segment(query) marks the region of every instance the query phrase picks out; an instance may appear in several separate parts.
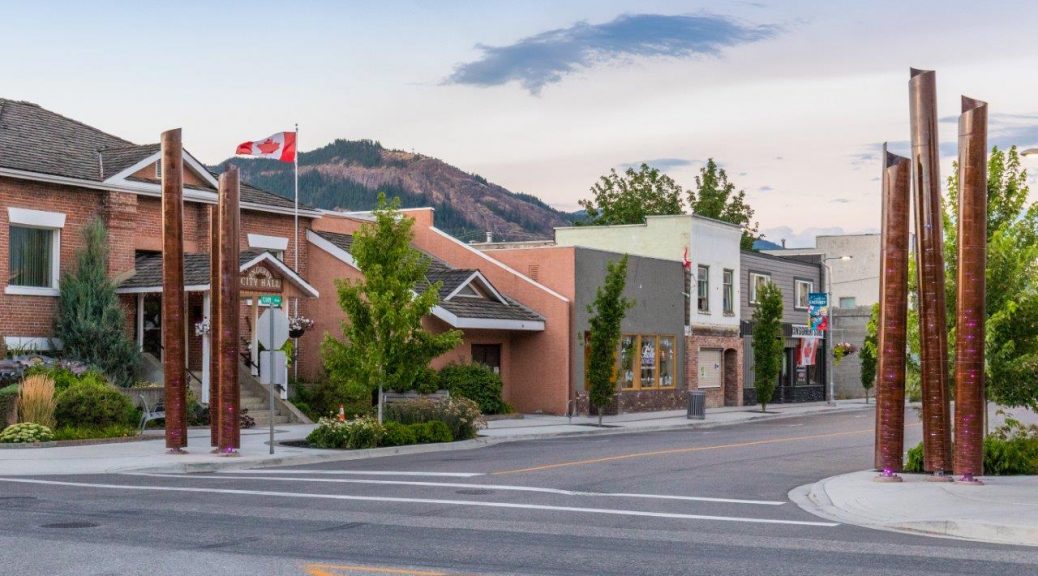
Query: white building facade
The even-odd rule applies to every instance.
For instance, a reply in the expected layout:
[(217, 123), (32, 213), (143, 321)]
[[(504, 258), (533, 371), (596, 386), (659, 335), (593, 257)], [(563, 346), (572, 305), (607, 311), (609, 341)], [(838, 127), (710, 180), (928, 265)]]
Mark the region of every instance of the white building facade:
[(708, 406), (742, 405), (742, 347), (739, 335), (740, 315), (740, 296), (739, 292), (741, 228), (736, 225), (696, 215), (675, 215), (671, 216), (648, 216), (644, 224), (555, 228), (555, 242), (561, 246), (577, 246), (683, 262), (687, 271), (685, 284), (674, 289), (684, 291), (688, 298), (686, 322), (686, 375), (690, 389), (703, 389), (706, 393)]

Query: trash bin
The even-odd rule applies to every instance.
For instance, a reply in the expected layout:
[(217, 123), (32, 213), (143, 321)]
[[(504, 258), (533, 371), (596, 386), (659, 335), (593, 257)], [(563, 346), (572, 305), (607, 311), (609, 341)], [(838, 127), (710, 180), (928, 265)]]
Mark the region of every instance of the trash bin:
[(687, 415), (687, 419), (705, 419), (705, 408), (706, 394), (704, 390), (694, 389), (689, 392), (689, 399)]

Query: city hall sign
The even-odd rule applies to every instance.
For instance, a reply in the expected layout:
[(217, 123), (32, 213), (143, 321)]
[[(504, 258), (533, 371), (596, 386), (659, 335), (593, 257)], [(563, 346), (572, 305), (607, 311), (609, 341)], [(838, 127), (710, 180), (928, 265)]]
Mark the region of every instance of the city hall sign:
[(281, 292), (283, 288), (283, 282), (281, 278), (277, 277), (268, 269), (264, 266), (258, 264), (248, 270), (240, 276), (240, 289), (245, 291), (266, 292)]

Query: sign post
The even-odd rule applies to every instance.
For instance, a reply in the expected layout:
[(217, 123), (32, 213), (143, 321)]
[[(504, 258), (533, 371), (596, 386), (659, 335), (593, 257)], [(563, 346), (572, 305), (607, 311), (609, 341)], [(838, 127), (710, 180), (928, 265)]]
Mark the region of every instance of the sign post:
[(282, 298), (280, 295), (264, 295), (260, 297), (260, 304), (272, 307), (267, 312), (269, 319), (268, 353), (269, 379), (268, 389), (269, 395), (269, 454), (273, 455), (275, 453), (274, 442), (274, 382), (275, 358), (273, 346), (277, 337), (275, 333), (275, 315), (273, 312), (274, 306), (281, 306)]

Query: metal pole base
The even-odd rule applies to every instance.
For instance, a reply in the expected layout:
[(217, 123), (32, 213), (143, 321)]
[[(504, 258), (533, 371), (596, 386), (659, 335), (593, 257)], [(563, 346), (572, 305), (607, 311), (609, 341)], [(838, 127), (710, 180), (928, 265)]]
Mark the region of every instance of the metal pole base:
[(181, 448), (172, 448), (165, 452), (169, 455), (185, 455), (189, 454), (187, 451)]
[(872, 478), (874, 482), (885, 483), (896, 483), (903, 482), (903, 478), (899, 475), (893, 472), (888, 470), (884, 470)]
[(971, 474), (963, 474), (959, 479), (955, 480), (955, 483), (958, 484), (978, 486), (985, 485), (982, 481), (976, 478)]
[(931, 476), (927, 477), (927, 481), (934, 482), (953, 482), (954, 478), (950, 475), (946, 475), (943, 471), (936, 471)]

